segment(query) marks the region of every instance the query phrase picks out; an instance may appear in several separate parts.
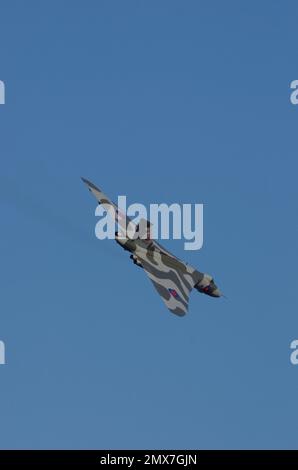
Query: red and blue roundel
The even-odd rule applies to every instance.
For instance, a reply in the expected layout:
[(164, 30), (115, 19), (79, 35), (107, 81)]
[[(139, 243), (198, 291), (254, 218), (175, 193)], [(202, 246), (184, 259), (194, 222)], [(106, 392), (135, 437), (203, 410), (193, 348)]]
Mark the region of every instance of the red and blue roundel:
[(181, 299), (179, 295), (175, 289), (169, 288), (168, 289), (168, 290), (173, 297), (178, 300), (182, 300)]

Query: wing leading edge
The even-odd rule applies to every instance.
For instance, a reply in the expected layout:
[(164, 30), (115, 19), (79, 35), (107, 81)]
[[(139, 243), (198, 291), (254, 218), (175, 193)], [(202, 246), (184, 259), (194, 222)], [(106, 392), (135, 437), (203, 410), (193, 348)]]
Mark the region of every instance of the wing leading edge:
[(82, 181), (85, 183), (89, 190), (95, 197), (99, 204), (103, 205), (104, 207), (109, 213), (122, 230), (126, 231), (128, 224), (135, 225), (130, 218), (120, 211), (117, 205), (112, 201), (108, 197), (105, 193), (104, 193), (96, 186), (93, 183), (82, 177)]

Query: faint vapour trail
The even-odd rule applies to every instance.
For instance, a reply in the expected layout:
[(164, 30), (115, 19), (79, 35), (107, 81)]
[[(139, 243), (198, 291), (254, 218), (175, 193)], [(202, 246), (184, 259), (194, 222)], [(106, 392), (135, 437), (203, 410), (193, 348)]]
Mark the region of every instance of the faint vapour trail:
[(0, 180), (0, 204), (12, 205), (22, 212), (27, 214), (33, 219), (47, 225), (51, 228), (81, 243), (90, 243), (93, 228), (90, 230), (83, 228), (68, 218), (63, 214), (58, 212), (60, 208), (56, 206), (49, 206), (45, 201), (44, 195), (38, 191), (34, 194), (32, 187), (20, 187), (19, 184), (1, 175)]

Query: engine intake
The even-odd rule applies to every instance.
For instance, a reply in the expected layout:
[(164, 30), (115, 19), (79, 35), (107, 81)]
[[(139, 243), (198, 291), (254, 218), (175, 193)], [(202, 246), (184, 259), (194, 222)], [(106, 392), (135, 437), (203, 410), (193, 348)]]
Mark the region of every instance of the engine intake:
[(130, 258), (131, 259), (132, 259), (134, 264), (142, 268), (143, 268), (142, 264), (141, 263), (135, 255), (131, 255)]

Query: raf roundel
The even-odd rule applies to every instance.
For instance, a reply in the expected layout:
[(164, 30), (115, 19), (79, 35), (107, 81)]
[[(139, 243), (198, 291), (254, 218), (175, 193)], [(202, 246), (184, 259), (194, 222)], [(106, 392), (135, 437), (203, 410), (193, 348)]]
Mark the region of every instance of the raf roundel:
[(180, 297), (176, 290), (171, 288), (168, 289), (170, 293), (175, 299), (179, 300), (180, 298)]

